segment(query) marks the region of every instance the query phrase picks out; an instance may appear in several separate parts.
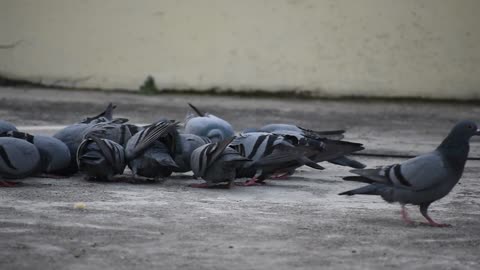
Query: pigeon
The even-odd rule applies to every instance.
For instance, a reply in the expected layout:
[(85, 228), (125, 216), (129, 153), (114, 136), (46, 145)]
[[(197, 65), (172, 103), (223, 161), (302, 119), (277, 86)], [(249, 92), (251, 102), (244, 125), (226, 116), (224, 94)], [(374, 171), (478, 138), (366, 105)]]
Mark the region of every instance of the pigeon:
[(97, 115), (93, 117), (88, 117), (75, 124), (67, 126), (54, 134), (53, 137), (58, 139), (66, 144), (70, 152), (70, 158), (71, 156), (70, 165), (60, 173), (68, 175), (72, 174), (78, 171), (78, 168), (76, 160), (76, 155), (78, 147), (83, 140), (85, 135), (84, 133), (87, 129), (93, 125), (100, 123), (108, 122), (113, 120), (113, 111), (115, 107), (111, 102), (104, 111)]
[(194, 150), (201, 146), (206, 144), (211, 143), (211, 140), (205, 137), (201, 137), (193, 134), (185, 134), (181, 133), (175, 136), (176, 150), (174, 156), (174, 160), (178, 167), (179, 168), (173, 168), (173, 172), (178, 172), (182, 173), (187, 172), (192, 170), (190, 162), (191, 160), (191, 156)]
[(175, 152), (176, 145), (174, 141), (178, 133), (176, 129), (178, 123), (173, 121), (159, 121), (145, 128), (131, 137), (127, 143), (125, 149), (126, 158), (129, 167), (132, 171), (135, 179), (139, 176), (156, 179), (161, 178), (168, 177), (178, 166), (172, 157)]
[[(18, 179), (30, 176), (38, 172), (41, 160), (39, 151), (33, 144), (27, 141), (20, 139), (9, 137), (0, 137), (0, 177), (3, 178)], [(17, 183), (15, 182), (0, 180), (0, 186), (5, 187), (9, 187), (13, 186)]]
[(234, 138), (232, 137), (219, 142), (206, 144), (194, 150), (191, 156), (191, 166), (195, 178), (199, 177), (205, 180), (205, 183), (199, 184), (192, 184), (191, 187), (202, 188), (229, 188), (236, 177), (236, 170), (251, 160), (246, 158), (232, 148), (228, 147)]
[(78, 148), (76, 158), (79, 170), (85, 172), (89, 180), (111, 181), (115, 175), (122, 174), (126, 167), (126, 163), (124, 149), (120, 144), (108, 139), (99, 138), (90, 134), (83, 141)]
[(38, 135), (32, 135), (27, 133), (15, 131), (11, 131), (0, 134), (0, 137), (11, 137), (19, 139), (22, 139), (34, 144), (37, 148), (40, 154), (41, 161), (40, 166), (40, 172), (50, 175), (55, 175), (63, 170), (69, 166), (70, 158), (70, 152), (67, 146), (61, 141), (55, 138), (50, 136)]
[(258, 183), (262, 184), (265, 179), (269, 177), (280, 178), (284, 176), (293, 174), (296, 168), (305, 165), (322, 171), (325, 168), (317, 164), (319, 162), (333, 159), (348, 153), (363, 150), (362, 144), (325, 139), (311, 139), (298, 134), (282, 135), (263, 132), (252, 132), (250, 133), (241, 134), (229, 145), (233, 148), (246, 157), (253, 161), (245, 164), (237, 173), (239, 177), (252, 177), (245, 185), (254, 185)]
[[(263, 132), (268, 132), (276, 134), (285, 135), (292, 135), (297, 137), (304, 136), (313, 139), (322, 140), (320, 139), (341, 140), (344, 138), (344, 130), (317, 131), (316, 131), (297, 126), (288, 124), (268, 124), (257, 130)], [(352, 159), (346, 156), (341, 156), (334, 159), (327, 161), (337, 165), (346, 166), (358, 169), (362, 169), (366, 167), (366, 165), (362, 163)]]
[(11, 123), (6, 121), (0, 120), (0, 133), (2, 133), (10, 131), (18, 131), (16, 127), (12, 124)]
[[(170, 146), (165, 148), (164, 149), (164, 153), (170, 155), (178, 167), (172, 167), (173, 172), (177, 172), (182, 173), (186, 172), (191, 171), (190, 162), (190, 157), (193, 151), (197, 148), (203, 145), (211, 142), (211, 140), (205, 137), (201, 137), (193, 134), (189, 134), (181, 133), (176, 132), (172, 138), (168, 143), (175, 144), (175, 152), (173, 153), (170, 152)], [(163, 118), (158, 121), (169, 121)], [(139, 126), (140, 130), (143, 128)]]
[(245, 185), (254, 185), (258, 183), (263, 183), (264, 180), (274, 174), (292, 173), (297, 168), (303, 165), (322, 170), (325, 169), (311, 160), (307, 157), (305, 149), (301, 149), (292, 144), (283, 136), (275, 134), (263, 132), (250, 132), (252, 133), (241, 134), (235, 138), (230, 145), (233, 149), (252, 161), (244, 164), (237, 172), (237, 177), (252, 177), (252, 179), (246, 182)]
[(189, 114), (185, 121), (185, 125), (184, 132), (188, 134), (194, 134), (203, 137), (207, 137), (213, 142), (218, 142), (230, 137), (234, 136), (235, 132), (230, 124), (226, 121), (214, 115), (208, 113), (204, 113), (194, 106), (189, 103), (189, 106), (195, 111), (197, 115)]
[(373, 169), (353, 170), (351, 172), (358, 175), (345, 177), (344, 180), (368, 183), (370, 185), (340, 193), (339, 195), (377, 195), (382, 197), (386, 201), (391, 203), (396, 202), (400, 203), (402, 218), (407, 224), (413, 224), (413, 222), (408, 216), (405, 206), (406, 204), (419, 205), (421, 213), (431, 226), (439, 227), (450, 226), (447, 224), (436, 223), (428, 214), (428, 209), (430, 204), (442, 198), (448, 194), (458, 182), (462, 175), (469, 151), (469, 141), (472, 136), (476, 135), (480, 135), (480, 131), (475, 123), (471, 121), (465, 120), (456, 124), (448, 135), (434, 151), (421, 155), (398, 164), (379, 167)]

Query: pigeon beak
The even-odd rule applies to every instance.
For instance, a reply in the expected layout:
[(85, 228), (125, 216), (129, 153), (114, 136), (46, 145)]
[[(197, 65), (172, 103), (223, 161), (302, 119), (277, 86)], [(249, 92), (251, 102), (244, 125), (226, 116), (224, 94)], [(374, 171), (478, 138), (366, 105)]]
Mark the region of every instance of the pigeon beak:
[(480, 129), (477, 129), (475, 133), (475, 135), (479, 135), (480, 137)]

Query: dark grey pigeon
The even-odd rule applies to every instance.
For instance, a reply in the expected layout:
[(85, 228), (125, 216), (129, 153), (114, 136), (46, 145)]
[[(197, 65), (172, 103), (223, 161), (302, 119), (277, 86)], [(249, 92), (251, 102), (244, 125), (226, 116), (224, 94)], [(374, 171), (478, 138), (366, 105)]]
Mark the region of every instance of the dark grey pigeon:
[(229, 146), (233, 148), (252, 161), (245, 163), (243, 167), (238, 170), (237, 177), (251, 177), (251, 179), (244, 184), (247, 185), (254, 185), (258, 183), (262, 183), (267, 178), (272, 176), (275, 178), (291, 175), (299, 167), (305, 165), (316, 169), (323, 170), (324, 168), (316, 163), (334, 159), (349, 153), (362, 150), (362, 144), (324, 139), (311, 139), (297, 133), (292, 133), (288, 135), (275, 134), (264, 132), (252, 132), (250, 133), (240, 134)]
[(83, 140), (85, 135), (84, 133), (86, 129), (98, 123), (113, 121), (113, 109), (116, 107), (110, 103), (104, 111), (97, 115), (93, 117), (88, 117), (84, 119), (77, 123), (70, 125), (55, 133), (53, 136), (66, 144), (70, 152), (70, 156), (71, 158), (69, 166), (60, 173), (68, 175), (74, 173), (78, 171), (78, 168), (76, 160), (76, 155), (78, 147)]
[(78, 149), (76, 157), (78, 166), (80, 171), (85, 172), (89, 180), (111, 181), (115, 175), (122, 174), (126, 166), (126, 163), (124, 149), (121, 145), (113, 141), (106, 139), (98, 138), (92, 135), (88, 135), (80, 145)]
[(232, 126), (226, 121), (214, 115), (200, 111), (198, 108), (189, 103), (189, 106), (195, 111), (196, 115), (192, 114), (188, 114), (185, 121), (185, 125), (184, 132), (188, 134), (194, 134), (201, 137), (205, 137), (209, 138), (213, 142), (218, 142), (230, 137), (232, 137), (235, 133)]
[(1, 120), (0, 121), (0, 133), (2, 133), (10, 131), (17, 131), (17, 129), (14, 125), (9, 122)]
[(275, 178), (278, 176), (290, 175), (294, 173), (295, 169), (303, 165), (306, 165), (316, 169), (323, 170), (324, 168), (311, 160), (306, 156), (308, 152), (298, 148), (289, 141), (283, 136), (265, 132), (253, 132), (249, 133), (240, 133), (230, 145), (230, 146), (242, 155), (251, 160), (250, 162), (246, 162), (242, 167), (237, 170), (237, 178), (247, 177), (252, 178), (243, 184), (247, 186), (259, 184), (263, 184), (265, 179), (271, 177)]
[[(181, 173), (191, 171), (190, 162), (190, 157), (193, 151), (197, 148), (201, 146), (211, 142), (211, 140), (205, 137), (201, 137), (193, 134), (188, 134), (175, 132), (175, 133), (171, 140), (168, 141), (168, 143), (176, 145), (174, 147), (170, 146), (162, 147), (157, 149), (159, 152), (162, 148), (165, 154), (170, 155), (178, 167), (171, 167), (173, 172), (179, 172)], [(174, 149), (175, 153), (171, 153), (171, 149)], [(159, 121), (169, 121), (165, 119)], [(140, 132), (143, 128), (139, 129)]]
[(472, 136), (476, 135), (480, 135), (480, 131), (475, 123), (471, 121), (462, 121), (455, 125), (449, 134), (437, 148), (433, 151), (398, 164), (380, 167), (373, 169), (354, 170), (350, 171), (360, 176), (353, 176), (345, 177), (343, 180), (369, 183), (369, 185), (356, 189), (340, 193), (339, 195), (354, 195), (358, 194), (367, 195), (376, 195), (381, 196), (386, 202), (399, 202), (402, 207), (402, 217), (405, 222), (409, 224), (413, 223), (409, 218), (406, 211), (405, 205), (410, 204), (419, 205), (421, 214), (425, 217), (431, 226), (441, 227), (450, 225), (437, 223), (429, 217), (427, 210), (430, 204), (442, 198), (448, 194), (458, 182), (462, 175), (469, 151), (469, 141)]
[(229, 188), (236, 177), (236, 170), (241, 167), (242, 167), (245, 162), (249, 162), (250, 160), (241, 155), (235, 150), (227, 146), (235, 139), (232, 137), (220, 142), (206, 144), (194, 150), (191, 156), (191, 166), (195, 177), (199, 177), (205, 180), (205, 183), (199, 184), (192, 184), (191, 187), (202, 188), (216, 188), (220, 187), (225, 188)]
[[(37, 148), (30, 142), (20, 139), (8, 137), (0, 137), (0, 179), (3, 178), (18, 179), (30, 176), (38, 172), (40, 165), (40, 154)], [(9, 187), (16, 184), (14, 182), (0, 180), (0, 187)]]
[[(297, 126), (288, 124), (269, 124), (264, 126), (259, 129), (260, 132), (268, 132), (281, 135), (290, 135), (294, 136), (299, 137), (303, 136), (310, 139), (323, 140), (323, 139), (336, 140), (343, 140), (345, 131), (343, 130), (316, 131)], [(346, 156), (341, 156), (334, 159), (327, 161), (333, 164), (350, 167), (358, 169), (362, 169), (366, 167), (366, 165), (353, 159)]]
[(0, 137), (11, 137), (25, 140), (29, 142), (34, 144), (37, 148), (40, 154), (41, 160), (40, 171), (47, 174), (55, 174), (62, 171), (68, 167), (71, 159), (69, 150), (67, 146), (61, 141), (53, 137), (41, 135), (32, 135), (27, 133), (15, 131), (11, 131), (0, 134)]
[(138, 176), (155, 179), (162, 178), (169, 176), (178, 166), (172, 157), (176, 150), (176, 143), (173, 142), (178, 134), (176, 129), (177, 123), (173, 121), (160, 121), (145, 128), (131, 137), (126, 146), (125, 150), (127, 163), (134, 175), (134, 179)]
[(205, 144), (211, 143), (211, 140), (205, 137), (201, 137), (193, 134), (185, 134), (181, 133), (176, 136), (175, 142), (177, 146), (174, 156), (174, 160), (178, 167), (179, 168), (173, 168), (173, 172), (187, 172), (192, 170), (190, 162), (191, 162), (191, 156), (194, 150)]

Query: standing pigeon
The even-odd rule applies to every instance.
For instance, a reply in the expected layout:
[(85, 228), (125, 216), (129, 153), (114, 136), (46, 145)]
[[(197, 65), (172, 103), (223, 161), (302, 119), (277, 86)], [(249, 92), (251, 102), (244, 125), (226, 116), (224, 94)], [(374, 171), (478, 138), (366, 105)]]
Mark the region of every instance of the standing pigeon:
[(428, 208), (430, 204), (442, 198), (448, 194), (458, 182), (462, 175), (469, 151), (469, 141), (472, 136), (476, 135), (480, 135), (480, 131), (474, 122), (465, 120), (456, 124), (448, 135), (438, 147), (433, 151), (408, 160), (402, 163), (370, 169), (356, 170), (350, 171), (360, 176), (353, 176), (345, 177), (343, 180), (369, 183), (369, 185), (356, 189), (340, 193), (339, 195), (354, 195), (358, 194), (369, 195), (376, 195), (381, 196), (386, 202), (400, 202), (402, 210), (402, 218), (408, 225), (413, 223), (408, 217), (405, 206), (407, 204), (419, 205), (421, 214), (423, 215), (431, 226), (439, 227), (450, 226), (447, 224), (440, 224), (431, 219), (428, 213)]
[[(16, 179), (28, 177), (38, 172), (40, 164), (40, 154), (37, 148), (30, 142), (20, 139), (8, 137), (0, 137), (0, 178), (7, 178)], [(9, 187), (16, 184), (15, 182), (0, 180), (0, 186), (5, 187)]]
[(178, 133), (176, 129), (177, 122), (171, 121), (160, 121), (145, 128), (131, 137), (126, 146), (125, 150), (127, 162), (135, 177), (138, 176), (157, 179), (169, 176), (178, 166), (173, 159), (172, 156), (175, 152), (176, 145), (174, 141)]
[(197, 136), (205, 137), (209, 138), (212, 142), (218, 142), (230, 137), (232, 137), (235, 133), (232, 126), (226, 121), (214, 115), (208, 113), (204, 113), (194, 106), (189, 103), (189, 106), (196, 112), (197, 116), (190, 114), (187, 117), (185, 123), (185, 133), (199, 135)]
[(2, 133), (10, 131), (17, 131), (17, 129), (14, 125), (9, 122), (1, 120), (0, 121), (0, 133)]
[(205, 180), (205, 183), (199, 184), (192, 184), (191, 187), (201, 188), (230, 187), (236, 177), (236, 170), (242, 166), (246, 162), (250, 161), (250, 160), (241, 155), (235, 150), (227, 146), (235, 139), (232, 137), (219, 142), (206, 144), (194, 150), (191, 156), (191, 165), (195, 177), (200, 177)]
[(81, 171), (85, 172), (91, 180), (109, 181), (112, 180), (114, 175), (122, 174), (126, 166), (124, 148), (119, 144), (110, 140), (96, 137), (93, 135), (87, 135), (84, 141), (79, 146), (76, 157), (79, 169)]
[(34, 144), (37, 148), (40, 154), (41, 161), (40, 166), (40, 171), (47, 174), (52, 174), (54, 175), (68, 167), (71, 158), (69, 150), (67, 146), (61, 141), (53, 137), (41, 135), (32, 135), (27, 133), (15, 131), (11, 131), (0, 134), (0, 137), (11, 137), (24, 140)]

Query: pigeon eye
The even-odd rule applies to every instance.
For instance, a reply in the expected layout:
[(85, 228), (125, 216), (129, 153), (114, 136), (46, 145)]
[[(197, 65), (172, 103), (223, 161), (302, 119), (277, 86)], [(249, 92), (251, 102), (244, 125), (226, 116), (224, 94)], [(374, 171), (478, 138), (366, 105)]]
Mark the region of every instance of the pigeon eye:
[(473, 129), (473, 126), (471, 125), (466, 126), (470, 129)]

